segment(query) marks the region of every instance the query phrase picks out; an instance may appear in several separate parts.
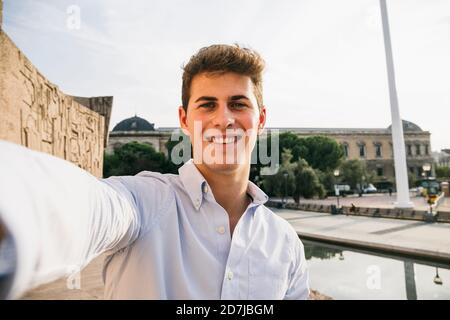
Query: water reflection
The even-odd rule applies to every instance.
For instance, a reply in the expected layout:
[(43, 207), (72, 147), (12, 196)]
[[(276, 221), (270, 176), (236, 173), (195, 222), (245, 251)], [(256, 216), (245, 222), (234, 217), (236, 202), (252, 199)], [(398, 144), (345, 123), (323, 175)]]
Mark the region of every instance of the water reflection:
[(305, 247), (305, 254), (309, 265), (311, 287), (336, 299), (406, 299), (410, 300), (423, 299), (450, 299), (450, 265), (412, 259), (390, 255), (370, 252), (315, 242), (303, 240)]
[(329, 259), (333, 258), (338, 254), (342, 254), (342, 250), (332, 248), (323, 246), (315, 245), (312, 243), (305, 243), (305, 241), (303, 241), (305, 245), (304, 244), (305, 255), (307, 260), (309, 260), (314, 257), (314, 258), (323, 259)]
[(434, 281), (435, 284), (441, 285), (443, 284), (442, 280), (439, 276), (438, 272), (438, 268), (436, 266), (436, 275), (433, 281)]

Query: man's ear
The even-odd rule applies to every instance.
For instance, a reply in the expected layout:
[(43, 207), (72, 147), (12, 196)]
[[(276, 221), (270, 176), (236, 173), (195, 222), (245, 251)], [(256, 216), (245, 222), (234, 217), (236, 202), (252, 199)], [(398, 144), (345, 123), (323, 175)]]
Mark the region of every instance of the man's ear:
[(265, 106), (262, 106), (260, 109), (259, 117), (258, 122), (258, 135), (260, 135), (263, 133), (266, 121), (266, 110)]
[(184, 106), (180, 106), (178, 110), (180, 126), (182, 131), (185, 135), (189, 136), (189, 132), (187, 122), (187, 111), (182, 107)]

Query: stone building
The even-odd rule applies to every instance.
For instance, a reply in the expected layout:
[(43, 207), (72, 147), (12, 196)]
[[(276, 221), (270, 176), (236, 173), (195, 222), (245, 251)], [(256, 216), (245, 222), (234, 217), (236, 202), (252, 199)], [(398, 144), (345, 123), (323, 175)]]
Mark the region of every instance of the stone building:
[[(327, 136), (334, 139), (343, 146), (345, 159), (358, 159), (365, 162), (368, 170), (375, 173), (376, 181), (393, 181), (395, 176), (393, 154), (393, 149), (391, 131), (391, 126), (384, 128), (276, 128), (281, 131), (291, 131), (302, 137), (317, 135)], [(432, 164), (433, 160), (431, 151), (430, 138), (430, 132), (422, 130), (419, 126), (411, 122), (403, 120), (403, 127), (408, 171), (416, 177), (422, 177), (422, 166), (426, 163)]]
[(443, 149), (439, 152), (433, 152), (433, 157), (436, 165), (439, 166), (446, 167), (450, 168), (450, 149)]
[(119, 147), (127, 143), (135, 141), (141, 143), (146, 143), (152, 145), (156, 151), (164, 153), (167, 157), (168, 154), (166, 146), (167, 141), (170, 139), (172, 132), (179, 129), (174, 127), (161, 128), (155, 129), (154, 124), (149, 122), (146, 120), (135, 115), (134, 117), (128, 118), (118, 123), (109, 134), (109, 142), (106, 149), (106, 153), (111, 154), (113, 153), (115, 148)]
[[(355, 129), (351, 128), (267, 128), (269, 132), (275, 129), (281, 132), (291, 131), (301, 137), (320, 135), (326, 136), (334, 139), (343, 146), (346, 159), (359, 159), (365, 161), (368, 169), (376, 174), (376, 181), (393, 181), (395, 175), (394, 169), (392, 139), (390, 127), (374, 129), (370, 128)], [(109, 135), (109, 141), (107, 152), (112, 153), (115, 148), (132, 141), (151, 144), (157, 150), (167, 155), (166, 142), (170, 139), (171, 133), (179, 128), (155, 128), (154, 124), (149, 122), (142, 118), (136, 116), (125, 120), (116, 125)], [(423, 163), (433, 163), (430, 144), (430, 133), (423, 130), (415, 124), (407, 121), (403, 121), (408, 170), (417, 177), (421, 177)]]
[[(113, 97), (97, 97), (89, 98), (69, 96), (60, 91), (58, 87), (45, 78), (43, 74), (39, 72), (2, 29), (0, 24), (0, 139), (20, 144), (32, 149), (48, 153), (67, 160), (99, 177), (102, 175), (104, 147), (106, 148)], [(2, 15), (2, 1), (0, 0), (0, 23)]]

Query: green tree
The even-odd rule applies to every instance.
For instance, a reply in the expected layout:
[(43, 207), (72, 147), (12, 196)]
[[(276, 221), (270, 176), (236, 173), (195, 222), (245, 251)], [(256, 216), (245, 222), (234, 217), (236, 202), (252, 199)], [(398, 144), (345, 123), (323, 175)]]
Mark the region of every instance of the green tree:
[(292, 157), (291, 162), (297, 162), (300, 158), (304, 158), (308, 151), (304, 140), (294, 133), (290, 132), (284, 132), (279, 135), (279, 143), (280, 155), (283, 149), (287, 149), (291, 150)]
[(324, 171), (332, 170), (338, 167), (342, 160), (344, 155), (343, 148), (334, 139), (323, 136), (312, 136), (304, 138), (298, 137), (295, 133), (289, 132), (285, 132), (279, 135), (279, 144), (280, 150), (286, 149), (290, 149), (293, 155), (292, 162), (296, 162), (300, 159), (305, 159), (312, 168)]
[(105, 155), (104, 159), (103, 176), (105, 177), (121, 175), (134, 175), (144, 170), (166, 173), (170, 171), (170, 164), (163, 153), (156, 152), (152, 145), (135, 142), (131, 142), (115, 149), (113, 154), (109, 155)]
[(322, 198), (325, 194), (325, 190), (322, 184), (321, 184), (317, 175), (313, 168), (311, 168), (305, 160), (301, 159), (296, 162), (296, 165), (294, 170), (295, 176), (295, 189), (293, 195), (293, 197), (296, 203), (299, 203), (300, 197), (302, 196), (307, 199), (314, 197), (316, 195)]
[(437, 179), (438, 178), (450, 178), (450, 169), (449, 167), (441, 166), (437, 166), (435, 170)]
[(315, 171), (318, 178), (320, 182), (323, 186), (325, 190), (325, 194), (334, 194), (334, 186), (337, 182), (336, 183), (336, 178), (331, 170), (325, 171), (325, 172), (318, 169), (315, 170)]
[[(265, 177), (261, 177), (261, 169), (267, 165), (262, 162), (260, 158), (260, 149), (263, 145), (266, 151), (266, 155), (269, 156), (273, 153), (271, 153), (272, 148), (271, 143), (271, 133), (266, 136), (258, 136), (255, 147), (252, 154), (252, 161), (250, 169), (250, 176), (249, 178), (252, 182), (257, 183), (256, 176), (261, 182), (260, 187), (267, 193), (269, 192), (265, 188), (264, 184), (262, 182)], [(257, 161), (253, 161), (254, 158)]]
[(362, 182), (366, 169), (365, 171), (365, 166), (363, 162), (359, 160), (355, 159), (353, 160), (348, 160), (342, 163), (341, 168), (341, 172), (342, 180), (351, 186), (352, 189), (357, 189), (357, 186)]
[(412, 188), (416, 186), (416, 182), (417, 180), (415, 174), (414, 174), (410, 172), (408, 172), (408, 180), (409, 188)]
[[(279, 169), (277, 173), (273, 175), (269, 175), (263, 176), (262, 181), (262, 186), (265, 192), (270, 196), (275, 196), (279, 197), (288, 196), (292, 196), (295, 186), (295, 176), (294, 172), (295, 164), (291, 163), (292, 155), (291, 151), (289, 149), (285, 149), (281, 155), (281, 164)], [(287, 173), (287, 176), (284, 175)]]
[[(278, 135), (279, 154), (281, 155), (284, 149), (289, 149), (292, 155), (291, 162), (296, 162), (300, 159), (304, 159), (314, 169), (318, 169), (324, 172), (332, 170), (338, 167), (342, 160), (344, 155), (343, 148), (333, 139), (323, 136), (313, 136), (305, 138), (301, 138), (296, 134), (292, 132), (284, 132)], [(271, 155), (272, 146), (271, 143), (271, 135), (269, 134), (266, 138), (258, 139), (255, 151), (260, 149), (260, 147), (263, 143), (267, 150), (267, 155)], [(255, 176), (259, 175), (262, 165), (259, 158), (259, 154), (257, 160), (252, 166), (250, 176), (250, 178), (253, 182)]]
[(340, 164), (343, 158), (344, 154), (343, 147), (336, 142), (335, 140), (328, 137), (322, 136), (313, 136), (302, 139), (305, 146), (302, 150), (306, 150), (306, 153), (302, 156), (308, 163), (312, 168), (317, 169), (324, 171), (328, 171), (337, 168)]
[[(165, 145), (168, 152), (167, 163), (168, 161), (167, 168), (168, 173), (177, 173), (179, 168), (185, 163), (179, 160), (185, 158), (185, 153), (184, 155), (185, 150), (190, 150), (190, 154), (187, 154), (185, 160), (189, 160), (192, 156), (193, 152), (192, 147), (189, 136), (186, 135), (181, 131), (179, 138), (174, 140), (170, 139), (167, 141)], [(172, 152), (177, 156), (177, 159), (172, 159)]]

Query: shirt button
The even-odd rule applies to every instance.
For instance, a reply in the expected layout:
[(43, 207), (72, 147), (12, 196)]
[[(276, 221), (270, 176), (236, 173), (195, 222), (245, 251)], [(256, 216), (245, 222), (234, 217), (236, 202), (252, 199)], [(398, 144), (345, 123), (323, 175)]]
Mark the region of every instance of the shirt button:
[(227, 274), (227, 276), (228, 280), (232, 280), (233, 276), (233, 272), (231, 271), (230, 270)]
[(224, 234), (225, 232), (225, 227), (221, 226), (222, 227), (219, 227), (216, 229), (219, 234)]

